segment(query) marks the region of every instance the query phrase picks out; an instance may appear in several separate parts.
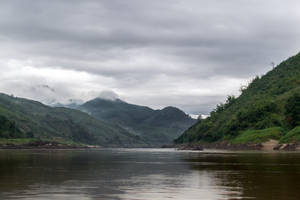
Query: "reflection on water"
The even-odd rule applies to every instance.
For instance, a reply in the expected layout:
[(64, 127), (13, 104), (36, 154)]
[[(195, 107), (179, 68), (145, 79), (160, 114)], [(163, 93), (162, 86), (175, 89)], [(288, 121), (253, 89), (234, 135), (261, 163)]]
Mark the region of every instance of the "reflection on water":
[(31, 200), (94, 200), (102, 199), (112, 200), (163, 200), (167, 199), (186, 200), (255, 199), (273, 200), (290, 199), (300, 199), (300, 154), (294, 153), (284, 153), (280, 154), (264, 153), (192, 152), (181, 152), (172, 150), (150, 149), (105, 149), (89, 151), (68, 150), (60, 151), (12, 151), (4, 150), (0, 151), (0, 200), (11, 199), (16, 200), (20, 199)]

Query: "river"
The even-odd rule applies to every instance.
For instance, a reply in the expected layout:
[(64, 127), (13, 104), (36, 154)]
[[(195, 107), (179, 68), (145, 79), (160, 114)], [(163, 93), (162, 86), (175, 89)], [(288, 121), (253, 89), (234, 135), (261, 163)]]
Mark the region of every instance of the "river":
[(300, 200), (300, 153), (233, 152), (208, 150), (203, 152), (177, 151), (173, 149), (98, 149), (96, 150), (0, 150), (0, 200), (7, 200), (130, 200), (221, 200), (246, 199), (277, 200)]

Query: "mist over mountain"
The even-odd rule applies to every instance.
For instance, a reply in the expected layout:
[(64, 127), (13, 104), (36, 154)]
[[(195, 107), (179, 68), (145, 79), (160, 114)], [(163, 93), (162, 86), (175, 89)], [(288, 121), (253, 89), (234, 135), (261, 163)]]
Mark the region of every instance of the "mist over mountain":
[(113, 101), (118, 99), (120, 98), (118, 94), (113, 91), (109, 90), (104, 90), (106, 91), (103, 91), (99, 94), (97, 98), (108, 100), (109, 100)]

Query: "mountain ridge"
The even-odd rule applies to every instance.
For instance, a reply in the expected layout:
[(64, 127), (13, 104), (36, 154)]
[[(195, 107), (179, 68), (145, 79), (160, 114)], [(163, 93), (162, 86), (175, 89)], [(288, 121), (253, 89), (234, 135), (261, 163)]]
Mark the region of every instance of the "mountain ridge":
[(166, 107), (160, 110), (155, 110), (149, 107), (132, 104), (126, 102), (120, 99), (113, 100), (109, 100), (101, 98), (95, 98), (85, 103), (78, 107), (78, 109), (84, 112), (88, 113), (95, 118), (103, 120), (109, 123), (119, 125), (128, 131), (134, 134), (138, 135), (146, 141), (149, 141), (151, 144), (160, 145), (173, 142), (171, 141), (180, 135), (184, 130), (196, 122), (196, 120), (192, 118), (179, 109), (171, 106)]
[[(1, 93), (0, 96), (0, 140), (11, 139), (38, 140), (68, 143), (73, 143), (114, 147), (143, 147), (158, 146), (164, 144), (169, 143), (187, 128), (195, 120), (190, 119), (184, 112), (174, 107), (167, 107), (161, 110), (154, 110), (148, 107), (131, 104), (119, 99), (111, 100), (97, 98), (87, 102), (82, 105), (74, 106), (71, 108), (63, 107), (61, 104), (56, 107), (51, 107), (37, 101), (11, 96)], [(96, 106), (100, 103), (103, 107), (100, 109)], [(100, 113), (103, 117), (94, 116)]]

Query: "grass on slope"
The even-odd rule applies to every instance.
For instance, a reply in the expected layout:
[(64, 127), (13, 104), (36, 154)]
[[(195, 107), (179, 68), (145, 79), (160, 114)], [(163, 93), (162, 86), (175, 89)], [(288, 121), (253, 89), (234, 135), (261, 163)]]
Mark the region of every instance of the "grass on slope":
[(296, 127), (290, 131), (285, 135), (281, 138), (279, 142), (282, 143), (298, 142), (300, 141), (300, 126), (298, 126)]
[(247, 130), (243, 132), (238, 136), (231, 140), (230, 141), (231, 143), (236, 144), (241, 144), (258, 143), (262, 143), (267, 141), (271, 139), (277, 140), (281, 139), (280, 138), (284, 133), (284, 129), (280, 127), (271, 127), (273, 128), (269, 128), (261, 130)]
[(4, 145), (8, 144), (19, 145), (25, 144), (36, 141), (36, 139), (32, 138), (18, 138), (12, 139), (0, 138), (0, 145)]
[(74, 146), (78, 147), (82, 146), (86, 146), (86, 144), (75, 142), (71, 140), (66, 140), (62, 138), (54, 138), (50, 139), (44, 138), (45, 139), (35, 138), (0, 138), (0, 146), (4, 145), (15, 145), (19, 146), (24, 145), (33, 144), (37, 142), (46, 143), (55, 143), (63, 145)]

